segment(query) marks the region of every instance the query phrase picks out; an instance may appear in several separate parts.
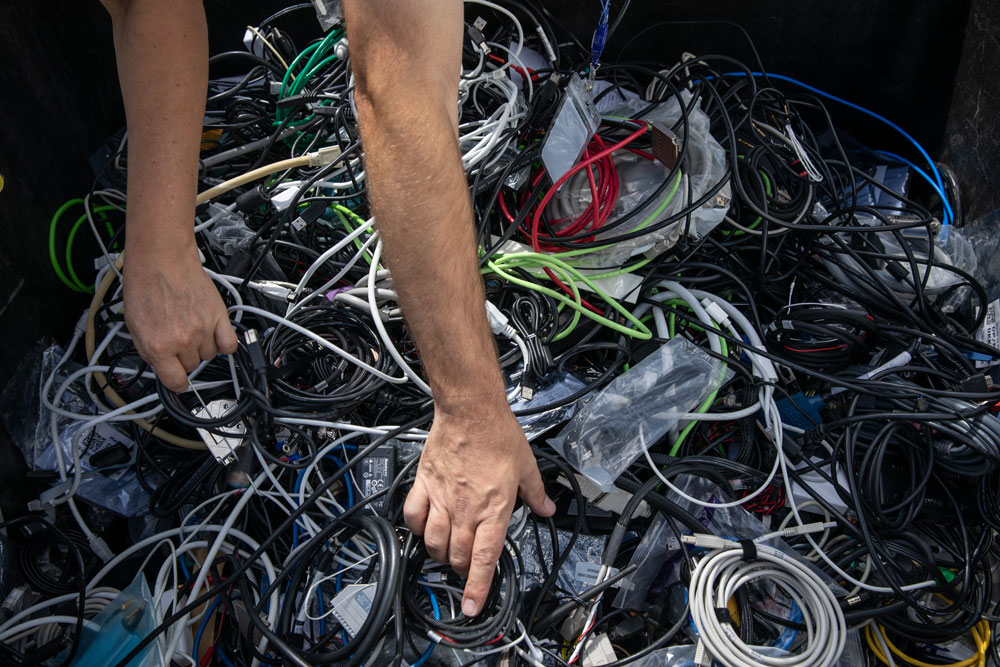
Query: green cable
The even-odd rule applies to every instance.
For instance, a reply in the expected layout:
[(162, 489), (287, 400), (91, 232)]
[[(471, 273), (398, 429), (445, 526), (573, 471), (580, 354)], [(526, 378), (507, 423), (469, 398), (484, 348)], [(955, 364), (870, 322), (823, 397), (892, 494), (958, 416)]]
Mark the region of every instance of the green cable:
[(582, 282), (636, 328), (630, 328), (592, 312), (577, 301), (569, 299), (562, 293), (544, 286), (517, 279), (510, 282), (537, 291), (552, 297), (591, 319), (631, 338), (642, 340), (652, 339), (652, 332), (629, 311), (595, 285), (588, 277), (581, 273), (574, 267), (551, 255), (525, 252), (507, 255), (487, 263), (488, 267), (506, 279), (514, 278), (506, 273), (499, 267), (509, 265), (521, 268), (537, 266), (541, 268), (560, 269), (575, 281)]
[[(758, 168), (758, 172), (764, 181), (766, 194), (770, 197), (773, 193), (773, 188), (770, 180), (764, 171)], [(744, 235), (746, 232), (738, 229), (734, 230), (727, 230), (723, 229), (722, 233), (727, 236), (731, 235), (736, 236)], [(747, 229), (755, 229), (762, 222), (763, 218), (762, 216), (758, 216), (751, 224), (747, 225)], [(741, 159), (747, 159), (743, 156), (737, 156)]]
[[(344, 214), (355, 217), (363, 226), (365, 221), (358, 216), (351, 210), (338, 204), (331, 207), (333, 211), (337, 216), (348, 233), (354, 232), (356, 228), (351, 226)], [(365, 260), (370, 266), (373, 258), (369, 251), (365, 250), (364, 255)], [(363, 244), (359, 238), (355, 238), (353, 242), (355, 246), (359, 251), (363, 248)], [(371, 226), (368, 231), (371, 232)]]
[(84, 203), (82, 199), (76, 198), (68, 201), (61, 206), (54, 214), (50, 221), (49, 236), (49, 251), (50, 261), (54, 271), (59, 279), (68, 287), (73, 291), (82, 292), (87, 292), (85, 288), (71, 281), (64, 273), (58, 261), (55, 246), (56, 231), (58, 222), (66, 211), (73, 206), (78, 204), (82, 205)]
[[(676, 457), (677, 453), (688, 435), (698, 424), (698, 420), (691, 420), (681, 432), (669, 451), (670, 457)], [(714, 403), (718, 394), (719, 388), (715, 388), (710, 394), (702, 403), (695, 412), (702, 414), (706, 412)], [(720, 337), (721, 354), (724, 356), (728, 355), (728, 346), (725, 340)], [(729, 365), (723, 363), (723, 370)]]
[[(76, 221), (71, 229), (67, 239), (65, 254), (66, 267), (70, 278), (78, 287), (81, 292), (92, 293), (94, 288), (86, 285), (77, 277), (72, 261), (72, 249), (76, 235), (83, 224), (89, 218), (86, 211)], [(103, 214), (111, 210), (118, 210), (116, 206), (107, 205), (97, 207), (91, 210), (93, 214)], [(104, 222), (108, 225), (109, 231), (113, 237), (113, 228), (110, 228), (110, 224), (105, 218)]]
[[(335, 39), (341, 35), (340, 31), (335, 30), (330, 33), (320, 42), (308, 46), (294, 59), (283, 77), (278, 99), (282, 99), (296, 95), (305, 87), (305, 83), (316, 73), (321, 66), (335, 59), (336, 55), (330, 57), (318, 64), (316, 62), (324, 57), (333, 44)], [(307, 55), (309, 56), (301, 72), (289, 85), (288, 81), (297, 65)], [(275, 113), (275, 124), (281, 124), (290, 112), (280, 108)], [(293, 127), (309, 121), (312, 116), (298, 121), (292, 121), (287, 124)]]
[[(482, 270), (483, 273), (490, 272), (495, 273), (505, 280), (519, 286), (543, 293), (547, 293), (547, 288), (532, 282), (526, 281), (506, 272), (498, 267), (494, 266)], [(571, 320), (565, 328), (553, 336), (552, 343), (564, 338), (573, 332), (578, 324), (581, 316), (581, 309), (572, 308), (573, 314)], [(570, 288), (577, 300), (580, 300), (579, 290), (573, 281), (564, 275), (561, 278)], [(557, 312), (561, 312), (564, 307), (564, 302), (560, 301), (557, 307)]]

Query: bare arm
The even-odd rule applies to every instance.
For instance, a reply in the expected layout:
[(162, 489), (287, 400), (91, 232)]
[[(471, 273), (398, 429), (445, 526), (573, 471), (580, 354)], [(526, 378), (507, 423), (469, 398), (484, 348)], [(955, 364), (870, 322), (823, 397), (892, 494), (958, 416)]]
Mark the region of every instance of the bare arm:
[(477, 615), (488, 592), (517, 494), (537, 513), (548, 516), (556, 509), (547, 497), (531, 450), (507, 403), (494, 344), (485, 313), (484, 295), (476, 258), (473, 218), (458, 145), (457, 102), (464, 6), (460, 0), (345, 0), (352, 63), (356, 79), (355, 97), (361, 128), (372, 204), (399, 299), (416, 342), (435, 398), (435, 417), (404, 512), (410, 529), (423, 536), (430, 555), (468, 575), (463, 605), (465, 615)]
[(207, 84), (207, 29), (201, 0), (102, 0), (113, 20), (119, 74), (128, 123), (128, 201), (124, 274), (124, 315), (138, 351), (168, 387), (178, 391), (187, 388), (186, 371), (192, 371), (201, 359), (212, 359), (218, 351), (233, 352), (237, 342), (221, 298), (200, 266), (193, 230), (199, 147)]

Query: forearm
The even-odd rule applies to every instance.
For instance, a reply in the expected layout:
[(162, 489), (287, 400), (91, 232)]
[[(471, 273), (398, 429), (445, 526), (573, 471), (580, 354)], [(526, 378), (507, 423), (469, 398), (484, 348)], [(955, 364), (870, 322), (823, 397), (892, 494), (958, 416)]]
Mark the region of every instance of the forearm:
[(458, 403), (502, 399), (503, 389), (493, 339), (486, 319), (482, 284), (478, 268), (472, 211), (459, 152), (456, 103), (462, 17), (460, 3), (456, 12), (436, 17), (439, 22), (454, 21), (454, 25), (437, 26), (435, 51), (413, 59), (395, 52), (392, 63), (381, 62), (384, 46), (391, 38), (366, 39), (361, 54), (354, 50), (358, 40), (351, 40), (357, 82), (355, 94), (365, 152), (371, 200), (394, 284), (439, 408)]
[(103, 0), (113, 20), (119, 75), (128, 124), (128, 172), (127, 258), (168, 257), (179, 252), (194, 252), (193, 219), (197, 180), (197, 165), (207, 83), (207, 30), (201, 0), (178, 0), (174, 3), (155, 0)]

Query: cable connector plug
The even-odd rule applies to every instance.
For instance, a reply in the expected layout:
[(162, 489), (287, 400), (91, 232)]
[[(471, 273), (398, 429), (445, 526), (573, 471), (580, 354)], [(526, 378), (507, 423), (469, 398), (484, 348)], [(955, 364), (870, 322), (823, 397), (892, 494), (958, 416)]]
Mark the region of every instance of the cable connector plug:
[(779, 532), (779, 534), (773, 536), (784, 538), (816, 533), (826, 530), (836, 528), (837, 522), (813, 522), (811, 523), (789, 527)]
[(312, 167), (329, 165), (341, 156), (341, 150), (339, 146), (330, 146), (321, 148), (314, 152), (308, 154), (309, 161), (308, 164)]
[(698, 548), (713, 549), (721, 549), (738, 548), (739, 544), (727, 539), (713, 535), (703, 534), (693, 534), (691, 535), (681, 535), (681, 541), (682, 543), (691, 545)]
[(711, 667), (712, 663), (712, 657), (705, 647), (704, 642), (699, 639), (696, 645), (693, 662), (697, 667)]
[(106, 563), (114, 557), (114, 554), (102, 538), (95, 534), (91, 534), (87, 539), (88, 544), (91, 550), (102, 562)]
[(701, 304), (707, 313), (713, 321), (720, 325), (726, 325), (730, 320), (728, 313), (715, 301), (707, 297), (702, 300)]
[(467, 26), (467, 33), (469, 37), (479, 50), (486, 56), (490, 55), (491, 50), (487, 43), (487, 39), (482, 31), (486, 26), (486, 22), (482, 17), (478, 17), (472, 24)]
[(267, 296), (280, 301), (289, 302), (294, 301), (294, 287), (287, 284), (276, 281), (249, 281), (247, 286), (258, 291)]
[(510, 339), (517, 335), (515, 330), (509, 323), (509, 318), (493, 304), (488, 300), (485, 302), (487, 315), (492, 332), (496, 335), (500, 335)]

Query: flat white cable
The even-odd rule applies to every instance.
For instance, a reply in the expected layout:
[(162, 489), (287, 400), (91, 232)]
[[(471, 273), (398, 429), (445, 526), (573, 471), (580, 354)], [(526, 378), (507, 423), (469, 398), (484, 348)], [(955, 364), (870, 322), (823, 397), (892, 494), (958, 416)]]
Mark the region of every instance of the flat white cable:
[(286, 317), (289, 317), (306, 303), (319, 296), (325, 296), (327, 292), (343, 278), (360, 260), (364, 255), (378, 239), (378, 234), (375, 230), (362, 245), (358, 251), (341, 269), (338, 273), (321, 286), (300, 299), (291, 304), (286, 312)]
[[(246, 305), (229, 307), (229, 312), (247, 312), (276, 322), (283, 326), (293, 330), (315, 341), (325, 348), (333, 352), (350, 363), (363, 369), (383, 380), (395, 384), (401, 384), (407, 382), (407, 376), (395, 377), (387, 375), (308, 329), (283, 317), (262, 309)], [(380, 322), (376, 317), (375, 322)]]
[[(277, 423), (310, 426), (316, 426), (339, 430), (348, 430), (377, 435), (383, 435), (398, 428), (399, 425), (365, 426), (342, 422), (336, 422), (310, 418), (288, 417), (278, 417), (273, 420)], [(404, 440), (423, 441), (427, 439), (428, 431), (414, 428), (395, 436), (395, 439)]]
[(87, 219), (93, 235), (101, 251), (102, 255), (107, 263), (121, 280), (121, 272), (115, 264), (113, 259), (102, 237), (97, 228), (90, 205), (91, 192), (84, 196), (84, 207)]
[[(238, 516), (255, 493), (257, 484), (252, 483), (243, 491), (234, 507), (208, 552), (204, 560), (208, 564), (214, 563), (227, 534), (232, 528)], [(189, 599), (195, 598), (199, 595), (207, 577), (210, 567), (206, 566), (199, 569), (196, 579), (189, 593)], [(164, 656), (164, 664), (168, 664), (180, 640), (180, 631), (174, 632), (167, 643), (167, 649)], [(182, 625), (186, 621), (187, 614), (177, 621)]]
[(293, 297), (298, 297), (302, 292), (314, 274), (328, 261), (348, 245), (363, 234), (368, 233), (376, 234), (376, 231), (372, 227), (375, 218), (371, 218), (336, 243), (321, 254), (306, 270), (293, 292)]
[[(383, 323), (379, 317), (373, 317), (372, 321), (384, 344), (386, 350), (404, 373), (404, 378), (410, 379), (418, 388), (429, 396), (433, 395), (431, 388), (406, 362), (396, 348)], [(375, 291), (376, 275), (381, 257), (383, 244), (379, 240), (373, 253), (368, 276), (368, 302), (372, 311), (376, 313), (377, 305), (375, 299)], [(400, 381), (395, 379), (393, 381), (398, 383)]]

